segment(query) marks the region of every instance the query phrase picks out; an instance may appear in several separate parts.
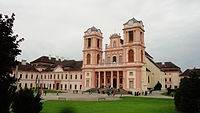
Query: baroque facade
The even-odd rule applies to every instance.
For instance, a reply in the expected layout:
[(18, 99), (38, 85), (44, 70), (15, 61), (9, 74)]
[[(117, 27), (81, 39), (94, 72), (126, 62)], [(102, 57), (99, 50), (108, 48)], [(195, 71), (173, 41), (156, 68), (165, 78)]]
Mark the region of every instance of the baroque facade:
[[(149, 88), (153, 88), (157, 83), (159, 81), (162, 85), (162, 89), (169, 87), (175, 88), (178, 87), (179, 81), (180, 68), (174, 64), (170, 62), (162, 63), (158, 63), (154, 62), (153, 57), (148, 54), (145, 50), (144, 35), (144, 31), (145, 33), (143, 22), (132, 18), (126, 22), (123, 26), (123, 39), (116, 33), (110, 36), (110, 44), (105, 46), (105, 51), (103, 51), (102, 43), (103, 41), (103, 35), (100, 29), (93, 27), (90, 28), (84, 32), (83, 41), (84, 39), (83, 52), (83, 61), (67, 60), (62, 59), (58, 59), (51, 57), (43, 56), (29, 63), (22, 61), (18, 68), (17, 74), (15, 69), (13, 69), (13, 73), (19, 78), (21, 78), (19, 85), (21, 87), (25, 87), (32, 88), (35, 84), (35, 80), (37, 76), (40, 80), (40, 83), (44, 88), (58, 90), (86, 90), (92, 88), (122, 88), (129, 91), (145, 91)], [(171, 82), (166, 81), (166, 79), (171, 79)]]

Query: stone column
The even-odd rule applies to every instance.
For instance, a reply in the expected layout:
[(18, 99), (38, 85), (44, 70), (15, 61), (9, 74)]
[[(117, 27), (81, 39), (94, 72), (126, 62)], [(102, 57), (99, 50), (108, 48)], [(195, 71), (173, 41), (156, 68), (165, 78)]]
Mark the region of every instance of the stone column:
[(119, 71), (117, 71), (117, 90), (120, 86), (120, 80), (119, 75)]
[(98, 72), (98, 78), (99, 76), (98, 81), (98, 88), (102, 87), (101, 86), (101, 75), (100, 74), (102, 73)]
[(106, 75), (106, 71), (104, 71), (104, 87), (106, 87), (107, 80)]
[(112, 89), (113, 87), (113, 71), (111, 71), (111, 83), (110, 81), (111, 84)]

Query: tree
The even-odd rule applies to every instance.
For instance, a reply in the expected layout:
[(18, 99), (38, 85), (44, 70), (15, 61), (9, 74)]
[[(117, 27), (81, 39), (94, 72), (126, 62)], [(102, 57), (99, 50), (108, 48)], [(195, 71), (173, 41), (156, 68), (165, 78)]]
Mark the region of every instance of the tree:
[(162, 86), (160, 82), (158, 81), (154, 88), (154, 90), (161, 90)]
[(40, 96), (42, 95), (38, 94), (35, 97), (33, 90), (31, 89), (24, 88), (26, 89), (21, 89), (17, 92), (16, 93), (14, 97), (14, 100), (12, 106), (12, 111), (15, 113), (39, 113), (42, 109), (42, 103), (40, 102), (41, 100)]
[(14, 35), (13, 32), (12, 27), (13, 29), (13, 23), (15, 19), (14, 16), (15, 16), (13, 13), (11, 17), (5, 16), (7, 15), (3, 16), (0, 13), (0, 93), (0, 112), (3, 113), (7, 113), (9, 112), (9, 108), (13, 98), (12, 97), (16, 90), (16, 87), (15, 82), (18, 80), (14, 77), (10, 76), (10, 75), (12, 72), (12, 68), (14, 68), (15, 67), (17, 63), (16, 56), (20, 54), (21, 50), (17, 47), (19, 47), (19, 42), (20, 42), (24, 39), (17, 40), (18, 35)]
[(180, 86), (176, 91), (176, 94), (174, 99), (175, 101), (175, 105), (177, 109), (177, 110), (187, 113), (199, 113), (200, 111), (200, 95), (199, 97), (200, 93), (200, 72), (194, 71), (192, 73), (191, 71), (188, 78), (185, 78), (181, 79)]

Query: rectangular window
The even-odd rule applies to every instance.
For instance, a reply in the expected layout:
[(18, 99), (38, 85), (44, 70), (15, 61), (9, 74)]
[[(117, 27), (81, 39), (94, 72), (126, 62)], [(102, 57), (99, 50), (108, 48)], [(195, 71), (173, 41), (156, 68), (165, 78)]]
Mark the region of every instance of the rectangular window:
[(30, 85), (30, 88), (32, 88), (32, 82)]
[(129, 81), (129, 88), (133, 88), (133, 81), (131, 81), (133, 80)]
[(80, 79), (82, 79), (82, 75), (80, 75)]
[(129, 31), (129, 42), (133, 42), (133, 31)]
[(99, 45), (100, 41), (101, 40), (97, 39), (97, 46), (99, 49)]
[(67, 84), (65, 84), (65, 91), (67, 88)]
[(140, 40), (142, 43), (142, 32), (140, 32)]
[(66, 73), (65, 79), (67, 79), (67, 75)]
[(82, 85), (80, 85), (80, 91), (82, 89)]
[(26, 74), (26, 80), (28, 78), (28, 74)]
[(25, 83), (25, 88), (27, 88), (27, 83)]
[(20, 74), (20, 78), (22, 78), (22, 74)]
[(91, 47), (91, 38), (88, 38), (88, 47)]
[(122, 56), (119, 56), (119, 62), (122, 63)]

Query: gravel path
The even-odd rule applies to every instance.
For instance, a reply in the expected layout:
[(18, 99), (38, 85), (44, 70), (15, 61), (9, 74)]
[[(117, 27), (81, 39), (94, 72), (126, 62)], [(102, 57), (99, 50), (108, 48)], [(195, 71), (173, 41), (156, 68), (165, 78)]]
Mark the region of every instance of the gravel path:
[[(121, 95), (109, 96), (106, 95), (108, 94), (97, 94), (95, 93), (91, 94), (85, 93), (87, 94), (83, 94), (77, 93), (79, 94), (67, 93), (59, 93), (59, 95), (58, 95), (55, 93), (49, 93), (45, 96), (43, 96), (41, 97), (45, 100), (43, 101), (48, 100), (59, 100), (74, 101), (107, 101), (116, 100), (120, 100)], [(154, 98), (161, 98), (174, 99), (174, 97), (166, 96), (160, 94), (163, 92), (157, 91), (153, 91), (151, 95), (145, 96), (137, 96), (139, 97)], [(125, 96), (129, 96), (134, 97), (134, 95), (122, 95)]]

